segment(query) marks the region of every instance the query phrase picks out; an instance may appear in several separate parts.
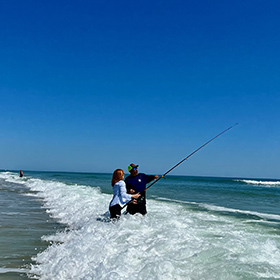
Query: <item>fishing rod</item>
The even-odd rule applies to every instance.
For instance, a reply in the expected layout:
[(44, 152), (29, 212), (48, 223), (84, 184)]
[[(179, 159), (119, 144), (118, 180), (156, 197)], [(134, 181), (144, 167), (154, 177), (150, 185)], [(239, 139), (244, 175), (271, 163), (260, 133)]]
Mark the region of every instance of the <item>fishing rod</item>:
[(236, 123), (220, 133), (214, 137), (198, 148), (186, 157), (171, 168), (160, 177), (157, 178), (154, 182), (144, 189), (145, 192), (149, 188), (156, 183), (161, 179), (163, 178), (174, 169), (182, 163), (193, 155), (208, 144), (232, 128), (237, 125), (239, 124), (237, 123)]
[[(235, 126), (239, 124), (237, 123), (236, 123), (223, 131), (205, 143), (190, 154), (175, 165), (163, 174), (163, 175), (159, 177), (152, 183), (147, 187), (143, 190), (145, 191), (148, 190), (151, 186), (158, 182), (159, 180), (163, 178), (169, 173), (177, 167), (182, 163), (193, 155), (208, 144), (223, 134), (228, 131)], [(122, 208), (122, 209), (126, 207), (126, 206), (132, 202), (132, 199), (131, 201), (125, 204)]]

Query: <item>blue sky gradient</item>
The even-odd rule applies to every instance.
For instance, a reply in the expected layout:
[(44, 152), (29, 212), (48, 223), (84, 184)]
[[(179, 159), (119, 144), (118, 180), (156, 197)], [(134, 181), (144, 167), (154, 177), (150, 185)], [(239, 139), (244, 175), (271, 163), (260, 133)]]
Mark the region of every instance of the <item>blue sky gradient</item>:
[(228, 127), (238, 122), (237, 126), (204, 148), (170, 174), (259, 178), (280, 178), (280, 132), (279, 128), (280, 80), (280, 1), (201, 1), (131, 1), (125, 0), (115, 1), (30, 1), (10, 0), (0, 2), (0, 59), (0, 127), (1, 131), (0, 148), (1, 152), (0, 169), (60, 171), (111, 172), (117, 168), (125, 168), (131, 162), (139, 163), (141, 172), (162, 174), (201, 145)]

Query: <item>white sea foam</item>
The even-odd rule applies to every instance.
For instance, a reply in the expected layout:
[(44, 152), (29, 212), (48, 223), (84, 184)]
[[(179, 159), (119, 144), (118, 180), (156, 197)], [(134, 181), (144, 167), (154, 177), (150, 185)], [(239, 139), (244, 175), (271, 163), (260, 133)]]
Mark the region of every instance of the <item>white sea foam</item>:
[(243, 179), (245, 180), (236, 180), (234, 181), (243, 182), (247, 184), (259, 185), (271, 187), (277, 187), (279, 186), (280, 188), (280, 181), (263, 181), (259, 180), (261, 181), (255, 180), (247, 180)]
[[(37, 263), (31, 267), (31, 273), (43, 280), (54, 280), (126, 279), (130, 278), (145, 279), (247, 279), (279, 278), (280, 272), (280, 234), (270, 232), (267, 228), (254, 224), (246, 223), (229, 215), (220, 215), (218, 211), (206, 211), (194, 210), (192, 205), (165, 201), (147, 200), (148, 213), (144, 218), (140, 215), (122, 215), (120, 221), (115, 223), (105, 222), (103, 214), (107, 212), (109, 202), (112, 196), (102, 193), (99, 189), (78, 185), (67, 185), (63, 183), (33, 179), (26, 181), (26, 187), (35, 192), (44, 202), (44, 207), (51, 216), (67, 226), (67, 229), (50, 236), (41, 237), (52, 243), (46, 250), (38, 254), (33, 260)], [(204, 205), (204, 208), (212, 206)]]
[(0, 178), (4, 179), (8, 182), (20, 184), (23, 184), (23, 186), (26, 182), (26, 178), (19, 177), (19, 174), (16, 174), (12, 172), (1, 172), (0, 174)]
[(269, 214), (256, 212), (254, 211), (248, 211), (244, 210), (234, 209), (218, 206), (211, 205), (205, 204), (200, 204), (202, 205), (206, 208), (210, 210), (218, 211), (223, 212), (227, 212), (243, 214), (250, 216), (257, 216), (263, 219), (275, 220), (279, 220), (280, 222), (280, 215)]
[(18, 273), (29, 273), (29, 270), (27, 269), (12, 268), (0, 267), (0, 274), (15, 272)]
[(206, 203), (188, 202), (177, 200), (165, 198), (157, 198), (158, 200), (174, 202), (184, 204), (191, 205), (195, 205), (200, 207), (206, 209), (213, 211), (220, 212), (237, 213), (246, 215), (251, 216), (256, 216), (262, 219), (275, 220), (279, 220), (280, 222), (280, 215), (271, 214), (261, 213), (259, 212), (242, 210), (219, 206), (207, 204)]

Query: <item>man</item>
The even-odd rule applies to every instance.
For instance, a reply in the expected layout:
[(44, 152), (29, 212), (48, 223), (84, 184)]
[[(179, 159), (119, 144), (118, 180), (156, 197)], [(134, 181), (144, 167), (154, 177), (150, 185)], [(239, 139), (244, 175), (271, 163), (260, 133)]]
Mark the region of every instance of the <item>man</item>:
[(127, 208), (127, 212), (133, 215), (136, 213), (140, 213), (144, 216), (147, 212), (146, 207), (146, 191), (144, 191), (146, 187), (146, 184), (158, 178), (158, 175), (147, 175), (143, 173), (138, 173), (138, 165), (136, 165), (132, 163), (128, 166), (128, 170), (131, 174), (129, 176), (125, 178), (126, 187), (128, 193), (138, 193), (138, 192), (142, 195), (137, 199), (137, 204), (131, 203), (128, 204)]

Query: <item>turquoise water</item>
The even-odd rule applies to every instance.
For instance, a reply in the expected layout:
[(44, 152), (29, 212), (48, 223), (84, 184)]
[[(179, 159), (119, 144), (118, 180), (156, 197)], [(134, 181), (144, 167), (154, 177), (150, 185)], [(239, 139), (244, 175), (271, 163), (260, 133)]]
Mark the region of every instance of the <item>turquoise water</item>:
[(151, 187), (147, 192), (147, 205), (148, 213), (144, 218), (140, 215), (122, 215), (121, 220), (115, 224), (108, 222), (108, 205), (113, 193), (110, 186), (111, 174), (46, 172), (24, 172), (24, 178), (19, 178), (18, 172), (0, 172), (0, 207), (1, 211), (0, 222), (0, 279), (22, 279), (129, 279), (132, 274), (135, 279), (280, 279), (280, 180), (266, 179), (256, 179), (168, 176)]

